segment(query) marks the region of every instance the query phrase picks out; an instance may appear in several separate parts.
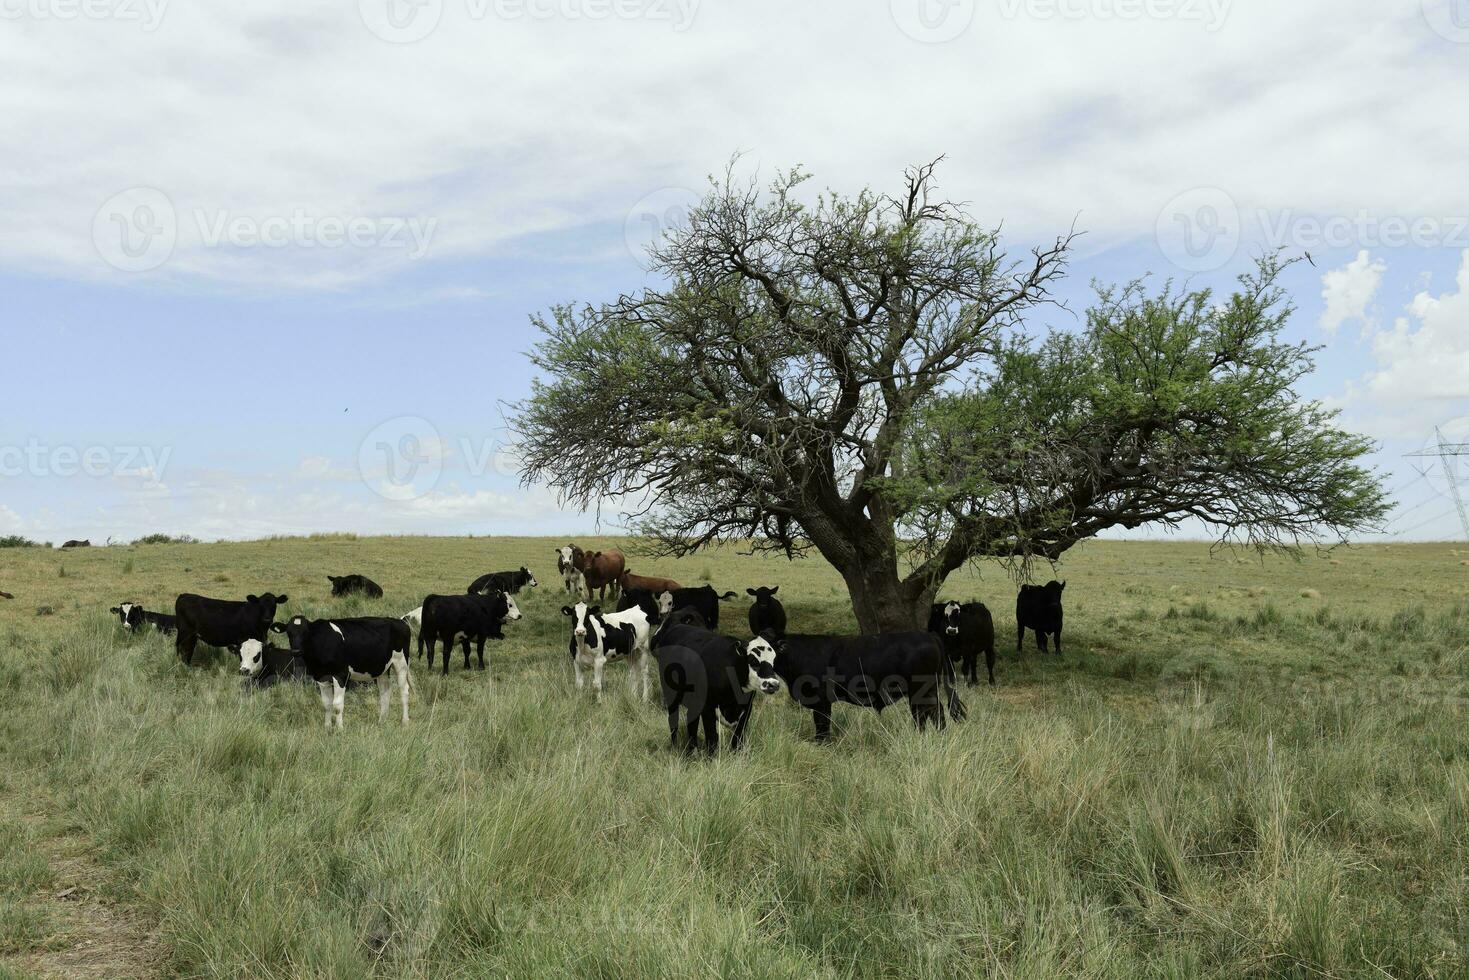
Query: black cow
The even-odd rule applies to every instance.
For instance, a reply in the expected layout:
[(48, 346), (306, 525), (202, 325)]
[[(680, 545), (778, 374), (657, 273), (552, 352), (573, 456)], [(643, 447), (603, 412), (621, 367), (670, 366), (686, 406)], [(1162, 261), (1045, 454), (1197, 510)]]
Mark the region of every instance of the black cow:
[(461, 641), (464, 658), (464, 669), (470, 669), (470, 641), (476, 642), (480, 670), (486, 669), (484, 650), (488, 638), (503, 639), (502, 624), (521, 619), (521, 614), (512, 597), (502, 592), (492, 592), (487, 595), (431, 595), (426, 598), (422, 607), (418, 646), (420, 656), (427, 650), (427, 665), (431, 669), (433, 665), (436, 641), (444, 642), (443, 675), (448, 673), (450, 655), (456, 638)]
[(87, 547), (91, 547), (90, 540), (68, 540), (60, 546), (63, 549), (70, 549)]
[(6, 592), (0, 591), (0, 599), (10, 600), (14, 600), (14, 595), (10, 593)]
[(288, 602), (288, 596), (268, 593), (262, 596), (249, 595), (244, 602), (214, 599), (192, 594), (181, 594), (176, 601), (176, 651), (186, 664), (191, 663), (197, 642), (201, 640), (207, 644), (223, 648), (237, 646), (250, 639), (264, 641), (279, 606)]
[(667, 629), (676, 626), (692, 626), (705, 630), (709, 630), (709, 625), (699, 613), (690, 606), (674, 610), (661, 618), (660, 629)]
[[(313, 621), (297, 615), (283, 624), (272, 624), (271, 631), (285, 634), (289, 640), (291, 653), (301, 657), (306, 671), (317, 683), (325, 713), (326, 728), (342, 729), (346, 686), (351, 679), (376, 681), (379, 693), (379, 721), (385, 720), (394, 679), (399, 690), (403, 724), (409, 721), (409, 693), (411, 682), (407, 660), (412, 631), (401, 619), (386, 617), (345, 618)], [(263, 669), (265, 644), (253, 639), (240, 644), (241, 673), (253, 677)]]
[(1017, 651), (1023, 650), (1023, 642), (1026, 629), (1034, 630), (1038, 648), (1043, 652), (1047, 651), (1047, 633), (1054, 636), (1057, 655), (1061, 655), (1063, 618), (1062, 597), (1066, 583), (1053, 580), (1043, 586), (1023, 585), (1017, 599), (1016, 615), (1017, 627)]
[(697, 750), (699, 724), (703, 722), (706, 752), (712, 756), (718, 750), (718, 715), (733, 727), (730, 746), (736, 751), (741, 747), (756, 692), (775, 695), (782, 684), (774, 669), (775, 651), (767, 639), (757, 637), (747, 644), (697, 627), (679, 625), (660, 630), (651, 643), (661, 682), (663, 706), (667, 712), (671, 747), (678, 746), (679, 716), (681, 708), (687, 717), (685, 749), (690, 755)]
[(775, 597), (779, 587), (770, 587), (748, 588), (746, 593), (756, 599), (749, 611), (748, 619), (751, 636), (758, 636), (767, 632), (780, 636), (785, 634), (787, 625), (786, 613), (781, 602)]
[(118, 616), (121, 624), (130, 631), (134, 632), (145, 624), (150, 625), (165, 634), (173, 634), (176, 630), (176, 617), (147, 611), (140, 604), (125, 602), (110, 608), (109, 612)]
[(961, 661), (961, 672), (971, 686), (978, 685), (977, 656), (982, 650), (985, 654), (990, 686), (995, 684), (994, 668), (996, 657), (994, 625), (991, 613), (982, 602), (960, 603), (956, 601), (932, 604), (928, 631), (941, 637), (950, 658)]
[(941, 729), (945, 723), (945, 697), (954, 720), (962, 720), (967, 712), (954, 687), (954, 669), (938, 638), (923, 632), (860, 636), (794, 635), (765, 637), (777, 650), (775, 669), (789, 689), (792, 699), (813, 712), (817, 741), (829, 739), (832, 704), (842, 702), (873, 708), (878, 711), (906, 697), (916, 725), (923, 730), (930, 722)]
[(355, 593), (360, 593), (374, 599), (382, 598), (384, 593), (382, 588), (375, 582), (359, 574), (351, 574), (343, 576), (327, 576), (332, 586), (331, 594), (335, 597), (346, 596)]
[(497, 591), (512, 595), (517, 593), (524, 587), (538, 587), (538, 582), (526, 567), (522, 566), (519, 570), (489, 573), (476, 579), (465, 591), (469, 594), (486, 594)]
[(710, 630), (718, 629), (720, 614), (720, 602), (737, 598), (737, 594), (731, 591), (723, 594), (717, 593), (712, 586), (706, 586), (664, 590), (658, 594), (660, 613), (664, 615), (676, 609), (689, 608), (695, 609), (709, 625)]

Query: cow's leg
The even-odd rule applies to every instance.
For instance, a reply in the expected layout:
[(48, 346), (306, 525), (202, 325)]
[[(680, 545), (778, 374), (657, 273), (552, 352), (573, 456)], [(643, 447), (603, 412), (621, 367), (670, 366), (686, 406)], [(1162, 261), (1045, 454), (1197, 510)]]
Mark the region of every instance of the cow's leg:
[(1023, 653), (1023, 644), (1025, 629), (1024, 625), (1017, 622), (1017, 653)]
[(985, 651), (989, 683), (992, 687), (996, 684), (994, 670), (996, 658), (996, 652), (992, 643)]
[(812, 707), (812, 710), (816, 733), (816, 740), (823, 743), (830, 739), (831, 717), (831, 704), (825, 703)]
[(707, 754), (713, 756), (717, 754), (719, 746), (718, 721), (716, 715), (716, 710), (714, 706), (708, 705), (703, 712), (703, 723)]
[(406, 725), (409, 721), (409, 695), (411, 684), (406, 650), (401, 653), (393, 652), (392, 667), (395, 673), (400, 696), (402, 721)]
[(487, 641), (485, 636), (478, 637), (477, 646), (478, 666), (480, 670), (486, 670), (486, 663), (484, 655), (485, 647)]
[(333, 708), (333, 700), (332, 681), (318, 681), (317, 685), (325, 714), (325, 726), (328, 731), (332, 730)]
[(333, 693), (333, 712), (337, 729), (341, 730), (344, 726), (345, 680), (332, 677)]
[(463, 664), (464, 670), (468, 671), (471, 667), (471, 660), (470, 639), (468, 633), (461, 638), (461, 646), (463, 654)]
[(191, 664), (197, 641), (197, 637), (192, 630), (181, 623), (177, 632), (176, 645), (176, 651), (183, 662), (187, 665)]
[(1061, 630), (1059, 627), (1054, 633), (1056, 651), (1059, 658), (1062, 653)]
[(604, 684), (604, 671), (606, 662), (604, 657), (599, 656), (594, 659), (593, 666), (593, 681), (597, 700), (599, 703), (602, 699)]
[(1048, 647), (1047, 634), (1038, 629), (1035, 632), (1038, 649), (1043, 653), (1048, 652)]
[(390, 668), (384, 668), (384, 672), (374, 679), (378, 689), (379, 699), (379, 723), (383, 722), (387, 716), (392, 687), (392, 679), (389, 672)]
[(668, 709), (667, 714), (670, 733), (670, 749), (676, 749), (678, 745), (679, 713), (679, 708), (676, 704)]
[(691, 756), (697, 753), (698, 745), (698, 732), (701, 721), (700, 716), (691, 710), (687, 710), (686, 736), (684, 746), (686, 754)]
[(584, 687), (584, 679), (581, 664), (579, 658), (573, 658), (574, 671), (576, 688), (581, 691)]
[[(436, 637), (430, 635), (427, 640), (426, 656), (428, 669), (432, 669), (434, 662)], [(425, 634), (421, 632), (419, 639), (419, 652), (422, 657), (425, 651), (424, 644)]]

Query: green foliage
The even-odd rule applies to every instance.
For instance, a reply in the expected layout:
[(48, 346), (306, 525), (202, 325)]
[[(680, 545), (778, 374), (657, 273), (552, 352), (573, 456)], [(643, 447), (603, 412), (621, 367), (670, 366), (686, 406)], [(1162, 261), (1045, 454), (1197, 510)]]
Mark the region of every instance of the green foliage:
[(18, 535), (0, 536), (0, 549), (23, 548), (47, 548), (51, 547), (50, 543), (37, 542)]
[(140, 538), (134, 541), (135, 545), (199, 544), (199, 539), (189, 535), (170, 535), (162, 533), (155, 533)]

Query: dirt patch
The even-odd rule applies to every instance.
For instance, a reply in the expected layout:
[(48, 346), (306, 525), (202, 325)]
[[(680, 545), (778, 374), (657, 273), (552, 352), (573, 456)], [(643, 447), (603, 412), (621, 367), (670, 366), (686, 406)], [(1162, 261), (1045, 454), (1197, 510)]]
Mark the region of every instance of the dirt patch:
[(143, 916), (113, 898), (117, 888), (114, 878), (93, 858), (89, 841), (77, 835), (59, 832), (50, 821), (6, 807), (17, 818), (37, 830), (37, 843), (55, 875), (45, 890), (27, 897), (33, 905), (44, 908), (57, 929), (39, 948), (0, 957), (0, 964), (26, 977), (65, 978), (69, 980), (134, 980), (161, 976), (161, 964), (165, 957), (164, 948)]

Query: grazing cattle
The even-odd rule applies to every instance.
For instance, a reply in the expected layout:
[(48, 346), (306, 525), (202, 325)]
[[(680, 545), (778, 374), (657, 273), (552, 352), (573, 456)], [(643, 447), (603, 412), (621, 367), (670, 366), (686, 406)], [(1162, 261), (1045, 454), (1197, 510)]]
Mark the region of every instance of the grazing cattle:
[(267, 593), (262, 596), (251, 595), (243, 602), (214, 599), (192, 594), (181, 594), (176, 601), (176, 650), (186, 664), (190, 663), (198, 640), (220, 648), (231, 648), (251, 639), (263, 641), (274, 619), (277, 607), (288, 602), (288, 596)]
[(383, 589), (375, 582), (359, 574), (351, 574), (343, 576), (327, 576), (332, 586), (332, 596), (339, 597), (356, 593), (360, 593), (375, 599), (383, 597)]
[(580, 566), (585, 563), (585, 555), (579, 547), (573, 544), (557, 549), (557, 569), (562, 579), (565, 592), (580, 600), (583, 595), (584, 579)]
[(61, 545), (61, 549), (68, 549), (90, 547), (91, 545), (90, 540), (69, 540)]
[(576, 687), (581, 690), (584, 686), (583, 669), (592, 669), (594, 687), (598, 700), (602, 698), (604, 670), (607, 661), (626, 656), (629, 664), (629, 687), (631, 695), (646, 700), (650, 699), (649, 662), (651, 655), (651, 625), (647, 612), (637, 607), (605, 615), (599, 607), (580, 602), (575, 607), (564, 606), (561, 613), (573, 620), (569, 648), (574, 667)]
[(863, 636), (765, 635), (777, 652), (775, 670), (787, 686), (793, 700), (812, 711), (818, 742), (829, 739), (832, 704), (840, 702), (873, 708), (878, 711), (906, 697), (915, 722), (921, 730), (931, 723), (941, 728), (945, 725), (945, 697), (954, 720), (962, 720), (967, 713), (953, 685), (954, 669), (938, 638), (923, 632)]
[(176, 629), (176, 617), (147, 611), (140, 604), (124, 602), (108, 611), (118, 616), (121, 624), (130, 631), (135, 631), (146, 624), (152, 626), (164, 634), (173, 634)]
[[(379, 721), (386, 718), (394, 679), (399, 690), (402, 722), (408, 724), (411, 680), (407, 662), (411, 633), (406, 623), (390, 617), (349, 618), (313, 621), (297, 615), (285, 623), (271, 625), (271, 631), (285, 634), (290, 642), (290, 652), (300, 657), (307, 673), (316, 681), (324, 709), (326, 729), (342, 729), (346, 685), (350, 679), (376, 681), (379, 693)], [(263, 669), (265, 649), (263, 642), (251, 639), (240, 644), (241, 673), (254, 677)]]
[(961, 603), (954, 601), (932, 604), (928, 631), (941, 637), (950, 658), (961, 662), (961, 672), (971, 686), (978, 685), (977, 657), (980, 651), (985, 653), (990, 686), (995, 684), (994, 666), (996, 657), (994, 625), (991, 613), (982, 602)]
[(538, 582), (525, 566), (521, 566), (520, 570), (490, 573), (477, 578), (465, 591), (470, 594), (486, 594), (497, 591), (515, 595), (524, 587), (538, 587)]
[(707, 754), (718, 752), (718, 716), (733, 728), (730, 745), (736, 751), (741, 747), (756, 693), (777, 694), (782, 684), (774, 668), (776, 652), (767, 639), (758, 636), (747, 644), (707, 630), (681, 625), (660, 629), (651, 646), (658, 665), (663, 705), (668, 717), (671, 747), (678, 746), (679, 716), (681, 708), (686, 715), (685, 751), (691, 754), (698, 748), (698, 730), (702, 720)]
[(622, 552), (612, 549), (605, 552), (582, 553), (581, 563), (576, 566), (583, 576), (589, 600), (595, 591), (599, 599), (607, 599), (609, 590), (613, 599), (621, 592), (618, 581), (625, 569), (625, 558)]
[(492, 592), (487, 595), (429, 595), (422, 606), (418, 648), (420, 656), (427, 650), (427, 666), (431, 669), (434, 663), (435, 645), (438, 640), (444, 642), (443, 674), (447, 676), (453, 643), (458, 639), (462, 646), (465, 670), (470, 669), (470, 642), (476, 642), (479, 669), (486, 669), (484, 650), (488, 639), (504, 639), (502, 624), (519, 620), (522, 616), (513, 598), (503, 592)]
[(656, 594), (664, 592), (672, 592), (682, 589), (679, 583), (671, 579), (652, 576), (642, 576), (629, 571), (625, 571), (618, 577), (618, 584), (623, 592), (633, 589), (645, 589)]
[[(280, 648), (267, 643), (260, 655), (261, 665), (257, 673), (251, 675), (244, 670), (246, 655), (240, 646), (231, 650), (242, 658), (242, 673), (247, 673), (246, 684), (251, 689), (266, 689), (287, 680), (304, 680), (310, 676), (306, 669), (304, 658), (294, 653), (288, 648)], [(254, 641), (246, 641), (243, 646), (250, 646), (250, 656), (255, 657)]]
[(785, 634), (787, 625), (786, 613), (781, 602), (775, 597), (779, 587), (769, 587), (749, 588), (746, 593), (755, 599), (748, 613), (749, 628), (752, 636), (758, 636), (768, 632), (778, 637)]
[(1016, 615), (1017, 627), (1017, 650), (1022, 651), (1025, 632), (1028, 628), (1035, 632), (1037, 646), (1041, 652), (1047, 651), (1047, 634), (1054, 636), (1057, 655), (1061, 655), (1063, 619), (1062, 597), (1066, 583), (1053, 580), (1043, 586), (1023, 585), (1017, 599)]

